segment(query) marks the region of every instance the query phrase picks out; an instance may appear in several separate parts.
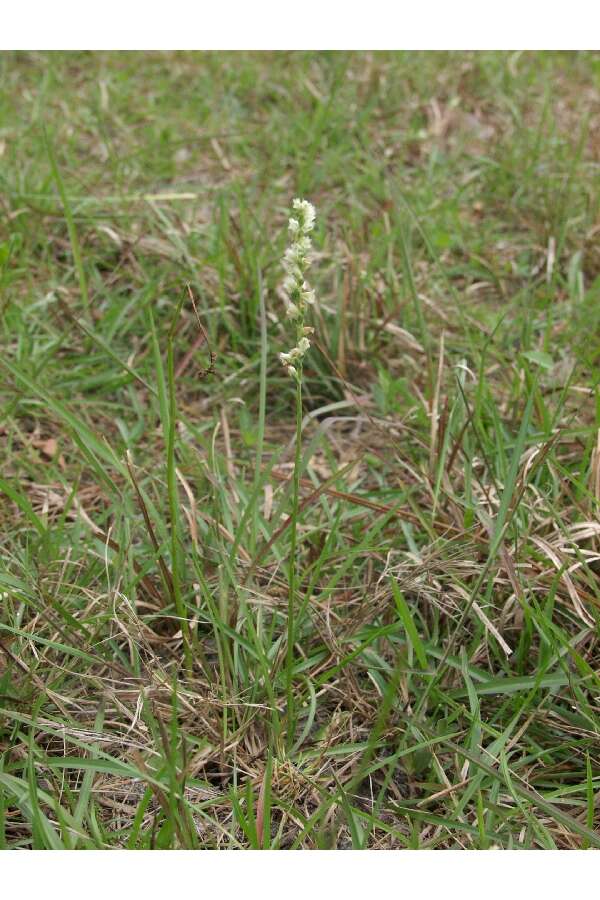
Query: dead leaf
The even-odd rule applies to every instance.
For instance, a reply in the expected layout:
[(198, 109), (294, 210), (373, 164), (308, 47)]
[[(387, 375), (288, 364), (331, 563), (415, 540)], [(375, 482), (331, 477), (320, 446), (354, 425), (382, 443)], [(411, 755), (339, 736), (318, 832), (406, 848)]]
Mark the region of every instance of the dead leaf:
[(58, 451), (58, 444), (55, 438), (50, 438), (40, 443), (39, 448), (42, 454), (42, 455), (48, 459), (53, 459), (57, 455)]

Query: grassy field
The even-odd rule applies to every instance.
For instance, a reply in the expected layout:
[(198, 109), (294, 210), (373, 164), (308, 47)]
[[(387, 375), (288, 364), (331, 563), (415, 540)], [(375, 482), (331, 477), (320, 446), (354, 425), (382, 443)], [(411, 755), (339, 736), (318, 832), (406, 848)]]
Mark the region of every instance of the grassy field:
[[(600, 848), (600, 651), (600, 368), (600, 56), (590, 53), (30, 53), (0, 53), (0, 437), (0, 847), (43, 849)], [(299, 521), (294, 551), (290, 523), (296, 443), (294, 385), (277, 358), (291, 343), (281, 284), (292, 198), (305, 196), (317, 209), (311, 280), (318, 298), (309, 320), (316, 332), (304, 369)], [(289, 649), (289, 581), (298, 572)]]

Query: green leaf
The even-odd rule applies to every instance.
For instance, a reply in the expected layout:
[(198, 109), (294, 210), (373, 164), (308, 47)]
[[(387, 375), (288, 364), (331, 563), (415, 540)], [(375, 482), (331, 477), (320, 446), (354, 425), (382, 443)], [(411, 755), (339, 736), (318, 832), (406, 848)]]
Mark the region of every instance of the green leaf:
[(544, 351), (537, 351), (526, 351), (521, 354), (524, 358), (546, 370), (552, 369), (555, 363), (552, 357)]

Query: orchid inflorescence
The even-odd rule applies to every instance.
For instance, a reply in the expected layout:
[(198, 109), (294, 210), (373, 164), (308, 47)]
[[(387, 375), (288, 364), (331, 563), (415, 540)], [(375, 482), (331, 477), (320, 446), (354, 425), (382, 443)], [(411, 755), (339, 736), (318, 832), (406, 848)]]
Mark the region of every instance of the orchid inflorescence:
[(299, 584), (298, 565), (298, 523), (301, 513), (299, 496), (302, 467), (302, 445), (303, 405), (302, 401), (303, 363), (304, 357), (311, 345), (308, 336), (315, 330), (305, 325), (306, 308), (315, 303), (315, 294), (306, 280), (306, 273), (310, 265), (312, 244), (310, 235), (314, 228), (316, 214), (314, 206), (306, 200), (293, 199), (293, 215), (288, 222), (290, 244), (286, 250), (282, 262), (286, 274), (283, 284), (286, 297), (286, 311), (288, 319), (295, 323), (296, 345), (289, 351), (278, 355), (287, 372), (295, 382), (296, 429), (292, 495), (290, 519), (290, 551), (286, 657), (286, 683), (288, 742), (290, 749), (294, 744), (296, 721), (294, 695), (294, 649), (297, 631), (296, 618)]
[(290, 246), (286, 249), (282, 264), (286, 274), (283, 286), (288, 298), (286, 310), (287, 317), (296, 322), (296, 332), (297, 344), (290, 352), (278, 354), (289, 375), (297, 379), (304, 355), (311, 346), (307, 336), (313, 332), (313, 328), (303, 325), (307, 306), (315, 303), (315, 294), (305, 279), (305, 275), (310, 263), (310, 253), (312, 246), (310, 235), (314, 227), (316, 214), (314, 206), (306, 200), (293, 199), (294, 216), (290, 218), (288, 227), (292, 240)]

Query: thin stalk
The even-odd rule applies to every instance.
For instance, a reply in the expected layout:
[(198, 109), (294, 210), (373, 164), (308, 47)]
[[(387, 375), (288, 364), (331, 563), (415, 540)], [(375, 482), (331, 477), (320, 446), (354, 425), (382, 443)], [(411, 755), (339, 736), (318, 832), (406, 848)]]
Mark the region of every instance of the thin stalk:
[(185, 666), (189, 678), (192, 674), (193, 662), (190, 639), (189, 624), (187, 620), (181, 592), (179, 563), (180, 557), (178, 525), (179, 518), (175, 454), (176, 416), (176, 408), (173, 339), (170, 334), (167, 346), (167, 373), (168, 387), (169, 421), (167, 440), (167, 478), (171, 531), (171, 572), (176, 613), (181, 625), (182, 638)]
[(299, 513), (299, 494), (301, 469), (302, 398), (302, 366), (300, 362), (296, 383), (296, 429), (292, 503), (291, 515), (290, 564), (288, 603), (288, 615), (286, 669), (287, 718), (288, 723), (287, 738), (289, 747), (293, 745), (295, 734), (295, 725), (293, 687), (294, 644), (295, 638), (295, 613), (298, 578), (297, 553), (297, 532)]
[(262, 475), (262, 459), (263, 455), (266, 412), (267, 364), (267, 355), (268, 351), (267, 340), (267, 322), (261, 272), (259, 268), (257, 275), (260, 317), (260, 369), (259, 392), (259, 413), (257, 434), (255, 487), (256, 495), (254, 503), (253, 524), (251, 545), (252, 555), (256, 551), (259, 527), (259, 514), (258, 491)]

